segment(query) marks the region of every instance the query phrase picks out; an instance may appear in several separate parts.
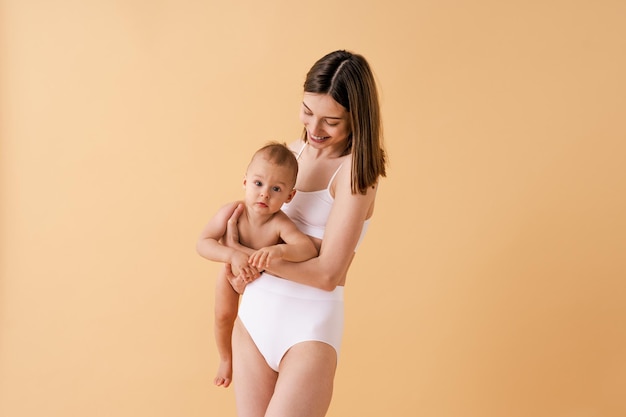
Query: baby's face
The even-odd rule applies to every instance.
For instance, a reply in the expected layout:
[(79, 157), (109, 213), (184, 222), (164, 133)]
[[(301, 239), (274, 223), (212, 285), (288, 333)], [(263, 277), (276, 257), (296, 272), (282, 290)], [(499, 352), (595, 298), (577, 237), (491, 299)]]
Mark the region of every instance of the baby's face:
[(284, 166), (278, 165), (269, 161), (260, 155), (254, 159), (250, 164), (244, 180), (246, 206), (255, 212), (262, 214), (272, 214), (278, 212), (281, 208), (283, 204), (290, 201), (294, 194), (292, 175), (293, 175), (290, 169)]

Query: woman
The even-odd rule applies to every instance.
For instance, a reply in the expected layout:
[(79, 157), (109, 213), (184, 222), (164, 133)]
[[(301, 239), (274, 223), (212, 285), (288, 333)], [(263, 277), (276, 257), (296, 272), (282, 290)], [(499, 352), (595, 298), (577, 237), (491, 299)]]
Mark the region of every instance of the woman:
[[(232, 286), (240, 290), (247, 283), (233, 334), (233, 355), (235, 390), (239, 417), (323, 417), (330, 405), (343, 325), (343, 291), (348, 269), (373, 213), (379, 176), (385, 176), (385, 155), (382, 144), (379, 106), (375, 82), (368, 63), (362, 56), (345, 51), (335, 51), (318, 60), (306, 75), (300, 118), (304, 126), (302, 139), (291, 146), (298, 157), (299, 168), (294, 199), (282, 208), (304, 233), (312, 237), (320, 255), (301, 263), (278, 261), (251, 283), (243, 278), (230, 277)], [(236, 210), (229, 221), (226, 244), (245, 251), (245, 247), (239, 244), (235, 224), (241, 212)]]

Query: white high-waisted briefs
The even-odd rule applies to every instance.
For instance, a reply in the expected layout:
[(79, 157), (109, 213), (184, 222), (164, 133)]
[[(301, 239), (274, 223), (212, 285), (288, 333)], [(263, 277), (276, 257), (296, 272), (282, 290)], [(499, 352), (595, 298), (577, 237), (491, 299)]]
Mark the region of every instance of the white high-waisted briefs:
[(247, 285), (241, 300), (238, 314), (241, 321), (270, 367), (277, 372), (283, 355), (297, 343), (308, 341), (320, 341), (331, 345), (339, 355), (344, 323), (343, 297), (344, 287), (338, 285), (332, 292), (304, 285), (263, 273), (261, 277)]

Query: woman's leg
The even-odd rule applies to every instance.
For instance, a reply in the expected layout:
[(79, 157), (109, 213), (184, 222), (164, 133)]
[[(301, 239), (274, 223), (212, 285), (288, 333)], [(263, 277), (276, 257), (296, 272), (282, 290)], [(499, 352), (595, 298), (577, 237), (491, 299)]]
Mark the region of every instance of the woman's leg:
[(269, 403), (272, 398), (276, 384), (278, 374), (270, 368), (240, 320), (236, 320), (233, 332), (233, 356), (234, 386), (238, 417), (264, 417)]
[(337, 360), (336, 350), (331, 346), (322, 342), (309, 341), (296, 344), (287, 352), (281, 361), (279, 369), (279, 375), (272, 398), (264, 417), (321, 417), (325, 416), (331, 401)]

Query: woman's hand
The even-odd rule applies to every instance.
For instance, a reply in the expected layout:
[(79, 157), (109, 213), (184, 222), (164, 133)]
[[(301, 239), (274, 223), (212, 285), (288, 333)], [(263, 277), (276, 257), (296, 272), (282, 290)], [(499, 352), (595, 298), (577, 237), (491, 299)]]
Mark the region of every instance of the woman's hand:
[(259, 270), (255, 266), (250, 264), (248, 260), (248, 256), (242, 252), (235, 251), (235, 252), (230, 263), (230, 269), (232, 274), (243, 279), (246, 282), (250, 282), (259, 276)]
[[(227, 279), (233, 288), (237, 293), (242, 294), (247, 284), (260, 277), (261, 273), (255, 266), (249, 265), (247, 256), (245, 256), (242, 261), (245, 266), (241, 265), (236, 270), (237, 275), (234, 274), (231, 265), (225, 265)], [(239, 241), (238, 221), (244, 209), (243, 204), (238, 204), (228, 220), (226, 226), (226, 232), (222, 238), (222, 242), (225, 246), (242, 250), (250, 253), (254, 251), (241, 245)]]
[(239, 294), (243, 294), (245, 287), (248, 282), (242, 275), (235, 276), (232, 271), (230, 265), (226, 264), (224, 266), (225, 274), (229, 282), (234, 290)]
[(225, 272), (226, 276), (233, 289), (239, 294), (243, 294), (246, 285), (250, 283), (260, 277), (260, 273), (258, 272), (256, 268), (251, 268), (252, 272), (248, 274), (243, 273), (243, 272), (237, 275), (234, 275), (230, 267), (227, 263), (225, 266)]
[(244, 208), (242, 204), (238, 204), (233, 212), (227, 222), (225, 236), (224, 234), (223, 241), (224, 245), (232, 248), (236, 248), (240, 246), (239, 238), (239, 234), (237, 225)]

